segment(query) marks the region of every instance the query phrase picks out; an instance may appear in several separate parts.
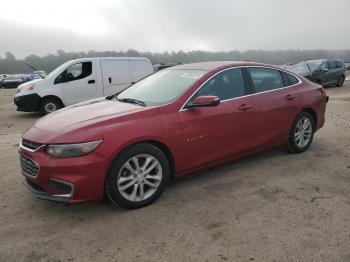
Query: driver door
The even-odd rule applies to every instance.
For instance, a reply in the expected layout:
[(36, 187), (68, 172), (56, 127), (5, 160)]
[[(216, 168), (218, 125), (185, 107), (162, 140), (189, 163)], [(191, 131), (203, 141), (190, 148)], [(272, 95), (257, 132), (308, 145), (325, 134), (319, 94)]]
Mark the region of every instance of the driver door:
[(249, 140), (254, 128), (254, 108), (253, 101), (250, 96), (245, 96), (247, 92), (242, 69), (230, 69), (222, 72), (213, 77), (203, 85), (200, 89), (190, 100), (190, 102), (198, 96), (218, 96), (221, 101), (219, 105), (212, 107), (200, 107), (180, 110), (178, 114), (177, 137), (177, 144), (182, 154), (179, 165), (183, 171), (192, 169), (205, 164), (231, 157), (238, 154), (242, 153), (250, 148)]
[(95, 73), (93, 69), (93, 64), (90, 60), (85, 62), (78, 62), (72, 65), (63, 72), (62, 77), (62, 88), (64, 97), (67, 105), (73, 104), (94, 98), (97, 90), (97, 85), (96, 80)]

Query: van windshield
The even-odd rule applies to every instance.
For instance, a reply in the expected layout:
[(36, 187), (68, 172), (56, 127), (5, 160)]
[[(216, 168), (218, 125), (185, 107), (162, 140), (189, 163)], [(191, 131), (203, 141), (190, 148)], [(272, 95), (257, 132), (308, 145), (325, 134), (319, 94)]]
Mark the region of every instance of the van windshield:
[(167, 70), (163, 70), (151, 75), (136, 83), (119, 94), (116, 99), (121, 101), (132, 100), (136, 100), (142, 102), (146, 105), (155, 106), (165, 104), (171, 102), (177, 98), (194, 83), (208, 71), (201, 70), (185, 70), (169, 69)]
[(45, 78), (48, 78), (55, 77), (67, 68), (70, 63), (71, 62), (67, 62), (63, 64), (58, 67), (48, 74)]

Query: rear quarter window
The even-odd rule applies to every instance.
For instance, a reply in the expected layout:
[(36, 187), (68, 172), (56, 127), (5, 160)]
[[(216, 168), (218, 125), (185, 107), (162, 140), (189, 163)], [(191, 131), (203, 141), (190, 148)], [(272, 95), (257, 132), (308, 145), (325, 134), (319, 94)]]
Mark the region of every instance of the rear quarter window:
[(285, 86), (289, 86), (294, 85), (299, 83), (299, 80), (294, 76), (286, 72), (281, 72), (285, 83)]

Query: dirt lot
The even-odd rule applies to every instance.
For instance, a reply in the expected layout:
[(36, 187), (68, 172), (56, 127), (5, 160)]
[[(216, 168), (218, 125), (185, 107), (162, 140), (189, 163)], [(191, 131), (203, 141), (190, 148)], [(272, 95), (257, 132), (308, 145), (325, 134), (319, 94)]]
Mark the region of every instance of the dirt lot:
[(127, 211), (107, 203), (72, 206), (38, 200), (21, 184), (17, 149), (21, 134), (35, 122), (39, 115), (16, 112), (13, 103), (14, 90), (0, 90), (0, 261), (350, 261), (350, 81), (342, 88), (328, 88), (327, 92), (330, 96), (325, 127), (316, 134), (313, 145), (304, 154), (292, 155), (280, 149), (272, 150), (196, 174), (172, 181), (156, 204), (139, 210)]

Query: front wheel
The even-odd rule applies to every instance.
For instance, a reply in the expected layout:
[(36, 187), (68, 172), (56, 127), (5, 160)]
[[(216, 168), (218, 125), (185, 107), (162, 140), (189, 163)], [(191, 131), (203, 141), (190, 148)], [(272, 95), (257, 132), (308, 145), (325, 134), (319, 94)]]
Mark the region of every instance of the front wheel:
[(170, 177), (170, 170), (168, 160), (162, 151), (156, 147), (150, 144), (143, 143), (131, 146), (118, 155), (112, 164), (108, 172), (106, 180), (106, 193), (111, 202), (127, 208), (139, 208), (150, 204), (156, 200), (162, 193)]
[(61, 102), (58, 99), (50, 97), (48, 98), (44, 98), (44, 99), (40, 104), (40, 110), (42, 114), (46, 115), (58, 110), (63, 107), (62, 106)]
[(303, 112), (299, 113), (295, 119), (292, 126), (291, 131), (290, 129), (289, 141), (287, 145), (287, 150), (293, 153), (300, 153), (305, 151), (310, 145), (312, 143), (313, 137), (315, 130), (315, 121), (311, 114), (307, 112), (303, 111)]

